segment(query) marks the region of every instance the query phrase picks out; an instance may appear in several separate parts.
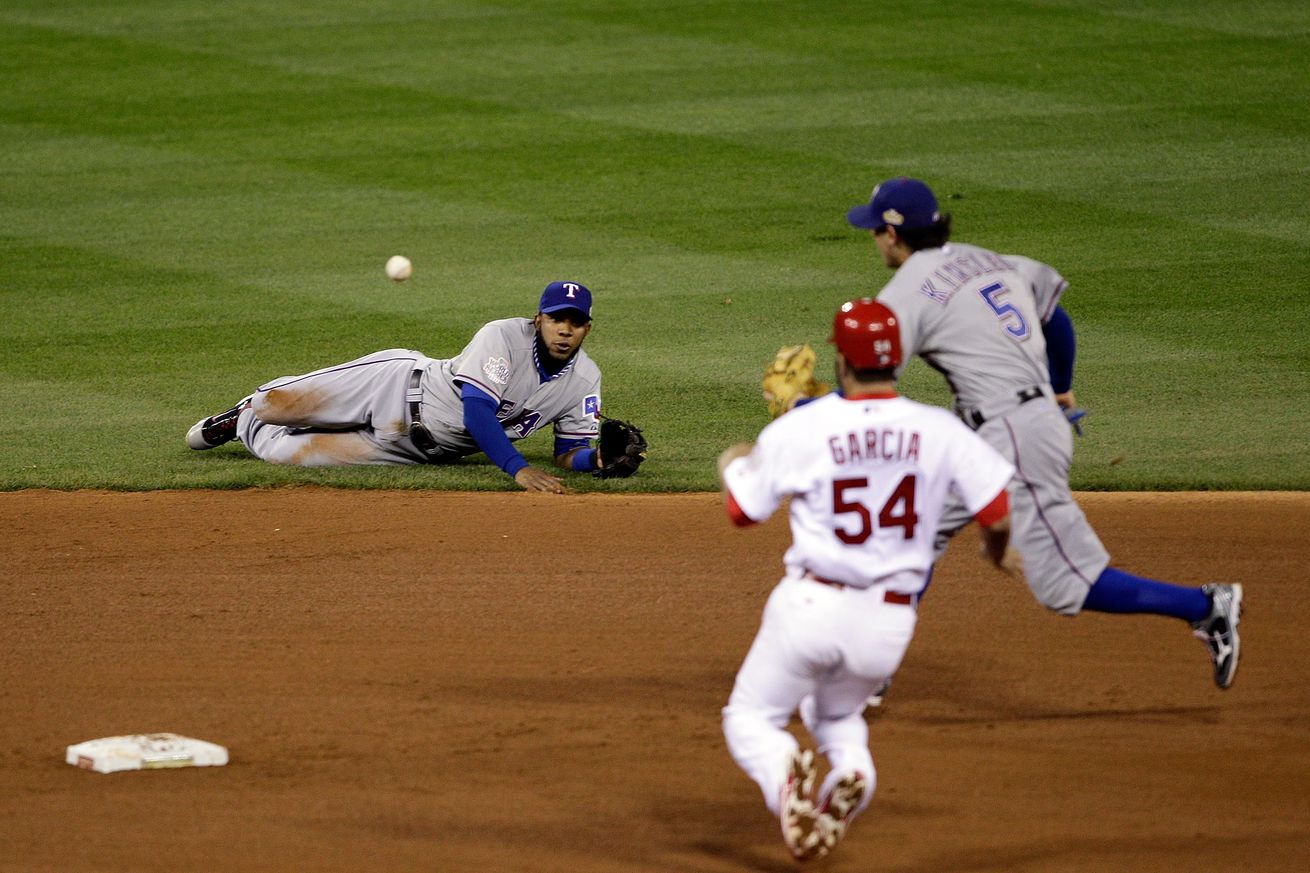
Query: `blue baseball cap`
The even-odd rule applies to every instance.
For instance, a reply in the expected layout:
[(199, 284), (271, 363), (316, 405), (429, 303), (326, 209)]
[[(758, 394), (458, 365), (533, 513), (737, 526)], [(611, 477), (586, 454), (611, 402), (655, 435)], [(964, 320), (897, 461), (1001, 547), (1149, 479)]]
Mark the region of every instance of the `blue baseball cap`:
[(555, 281), (549, 284), (542, 294), (538, 310), (543, 313), (551, 313), (567, 309), (580, 311), (589, 320), (592, 316), (592, 296), (588, 288), (576, 282)]
[(885, 181), (874, 188), (869, 202), (855, 207), (847, 212), (848, 222), (853, 226), (877, 231), (889, 225), (901, 229), (917, 229), (931, 227), (941, 219), (937, 200), (929, 186), (920, 180), (902, 176)]

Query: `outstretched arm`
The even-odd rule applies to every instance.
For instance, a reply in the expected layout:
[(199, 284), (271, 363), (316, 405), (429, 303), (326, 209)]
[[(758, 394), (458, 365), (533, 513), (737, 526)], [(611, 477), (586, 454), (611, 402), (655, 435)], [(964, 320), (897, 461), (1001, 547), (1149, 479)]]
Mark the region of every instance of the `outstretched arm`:
[(492, 461), (526, 490), (562, 493), (566, 490), (561, 480), (545, 471), (530, 466), (526, 460), (513, 446), (496, 416), (497, 405), (495, 399), (478, 388), (464, 383), (461, 388), (465, 427), (479, 447)]
[(554, 454), (555, 464), (562, 469), (580, 472), (589, 472), (595, 470), (598, 464), (596, 449), (591, 447), (589, 439), (565, 439), (557, 437), (555, 441)]

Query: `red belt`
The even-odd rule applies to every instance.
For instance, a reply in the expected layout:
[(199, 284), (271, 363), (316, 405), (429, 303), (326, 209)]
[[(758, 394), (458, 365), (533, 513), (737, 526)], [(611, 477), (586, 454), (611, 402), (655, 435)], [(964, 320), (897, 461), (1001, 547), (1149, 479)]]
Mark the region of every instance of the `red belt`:
[[(915, 604), (915, 595), (888, 590), (883, 593), (883, 600), (888, 603), (911, 606)], [(854, 587), (839, 581), (821, 577), (806, 570), (805, 578), (836, 588), (843, 588)]]

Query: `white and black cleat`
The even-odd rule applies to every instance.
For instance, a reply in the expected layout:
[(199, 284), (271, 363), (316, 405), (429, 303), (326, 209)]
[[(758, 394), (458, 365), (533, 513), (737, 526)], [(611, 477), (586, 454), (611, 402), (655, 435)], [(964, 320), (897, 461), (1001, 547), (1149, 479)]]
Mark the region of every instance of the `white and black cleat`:
[(197, 422), (187, 431), (186, 440), (188, 447), (194, 450), (207, 450), (227, 443), (235, 439), (240, 413), (250, 405), (250, 398), (245, 398), (233, 408)]
[(1223, 584), (1213, 583), (1202, 586), (1202, 590), (1211, 596), (1211, 613), (1204, 619), (1192, 625), (1194, 634), (1205, 643), (1212, 659), (1214, 670), (1214, 681), (1219, 688), (1226, 689), (1233, 683), (1240, 656), (1240, 640), (1239, 627), (1243, 593), (1241, 584)]

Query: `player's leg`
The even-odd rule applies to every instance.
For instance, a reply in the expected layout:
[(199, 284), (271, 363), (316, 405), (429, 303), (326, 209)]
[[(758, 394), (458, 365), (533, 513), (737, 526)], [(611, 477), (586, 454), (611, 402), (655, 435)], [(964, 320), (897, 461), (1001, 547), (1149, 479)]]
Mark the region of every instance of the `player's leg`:
[(1082, 610), (1124, 614), (1152, 614), (1174, 617), (1187, 622), (1210, 650), (1217, 684), (1224, 689), (1232, 683), (1240, 651), (1238, 631), (1242, 598), (1241, 585), (1183, 586), (1129, 573), (1109, 565), (1109, 556), (1074, 499), (1067, 482), (1073, 438), (1060, 411), (1033, 402), (1000, 421), (989, 436), (1002, 435), (1008, 455), (1019, 470), (1010, 490), (1013, 525), (1012, 543), (1024, 555), (1026, 579), (1037, 598), (1050, 608), (1071, 616)]
[(839, 614), (830, 632), (837, 641), (841, 651), (840, 667), (823, 677), (816, 688), (813, 737), (832, 768), (818, 794), (821, 809), (831, 805), (834, 790), (853, 775), (861, 777), (862, 791), (856, 798), (848, 797), (841, 803), (840, 820), (847, 822), (867, 806), (874, 790), (876, 774), (868, 744), (868, 728), (862, 714), (867, 697), (890, 681), (903, 659), (918, 623), (915, 606), (887, 601), (883, 589), (876, 587), (867, 591), (846, 589)]
[(848, 797), (841, 800), (840, 821), (845, 825), (868, 806), (876, 787), (876, 768), (869, 747), (868, 725), (863, 716), (863, 702), (876, 682), (849, 676), (837, 681), (823, 682), (816, 696), (816, 719), (811, 732), (819, 752), (828, 762), (830, 769), (819, 789), (817, 799), (821, 812), (831, 804), (833, 791), (842, 780), (858, 777), (862, 789), (852, 805)]
[[(295, 429), (314, 428), (337, 430), (370, 427), (384, 439), (398, 439), (406, 431), (408, 424), (405, 408), (405, 392), (409, 375), (426, 357), (407, 349), (391, 349), (299, 376), (282, 377), (264, 385), (230, 409), (201, 420), (190, 428), (186, 437), (187, 446), (196, 450), (210, 449), (239, 438), (241, 414), (251, 408), (263, 423)], [(354, 453), (343, 450), (340, 455), (347, 458)]]
[(424, 356), (407, 349), (389, 349), (303, 375), (282, 377), (264, 384), (251, 396), (251, 408), (263, 423), (299, 429), (311, 428), (337, 430), (368, 427), (381, 433), (401, 434), (406, 430), (405, 397), (409, 376)]
[(238, 437), (253, 455), (270, 463), (305, 467), (414, 464), (423, 463), (421, 457), (408, 450), (408, 444), (384, 441), (366, 429), (343, 431), (306, 430), (264, 423), (248, 408), (239, 416)]
[(1011, 544), (1023, 557), (1025, 579), (1034, 596), (1046, 607), (1069, 616), (1078, 613), (1092, 584), (1109, 563), (1109, 556), (1067, 486), (1073, 444), (1067, 422), (1054, 404), (1028, 403), (1006, 416), (989, 421), (978, 432), (1016, 466), (1016, 473), (1008, 489), (1012, 523)]
[(738, 672), (727, 706), (722, 711), (724, 736), (731, 755), (742, 770), (756, 782), (770, 811), (777, 816), (782, 792), (788, 781), (789, 763), (799, 746), (786, 727), (800, 700), (814, 689), (814, 677), (802, 666), (797, 665), (787, 643), (784, 581), (774, 590), (766, 606), (760, 629)]
[(812, 858), (827, 854), (846, 833), (852, 821), (871, 801), (876, 783), (876, 771), (868, 743), (868, 728), (862, 714), (867, 698), (890, 679), (900, 664), (913, 633), (917, 617), (912, 606), (886, 602), (882, 588), (867, 590), (844, 589), (827, 631), (841, 653), (835, 667), (822, 671), (813, 696), (813, 725), (810, 731), (830, 768), (817, 796), (817, 817), (813, 831)]
[(1175, 617), (1188, 622), (1194, 633), (1206, 646), (1211, 658), (1216, 686), (1222, 689), (1230, 687), (1234, 679), (1240, 654), (1239, 624), (1244, 590), (1240, 584), (1208, 584), (1198, 587), (1180, 586), (1134, 575), (1113, 567), (1107, 567), (1092, 585), (1083, 604), (1084, 610), (1123, 614), (1154, 614)]
[(800, 861), (824, 855), (830, 847), (830, 827), (822, 827), (813, 796), (815, 773), (814, 752), (800, 749), (794, 737), (785, 729), (800, 698), (812, 692), (814, 681), (804, 668), (798, 670), (786, 645), (788, 635), (783, 626), (785, 618), (776, 607), (779, 591), (775, 589), (760, 629), (738, 673), (727, 707), (723, 709), (723, 731), (730, 753), (740, 768), (757, 783), (769, 811), (777, 818), (785, 846)]
[(272, 463), (312, 467), (325, 466), (423, 463), (425, 458), (401, 439), (409, 428), (404, 397), (412, 371), (424, 357), (406, 349), (390, 349), (301, 376), (283, 377), (263, 385), (253, 396), (248, 409), (239, 414), (237, 435), (253, 455)]

